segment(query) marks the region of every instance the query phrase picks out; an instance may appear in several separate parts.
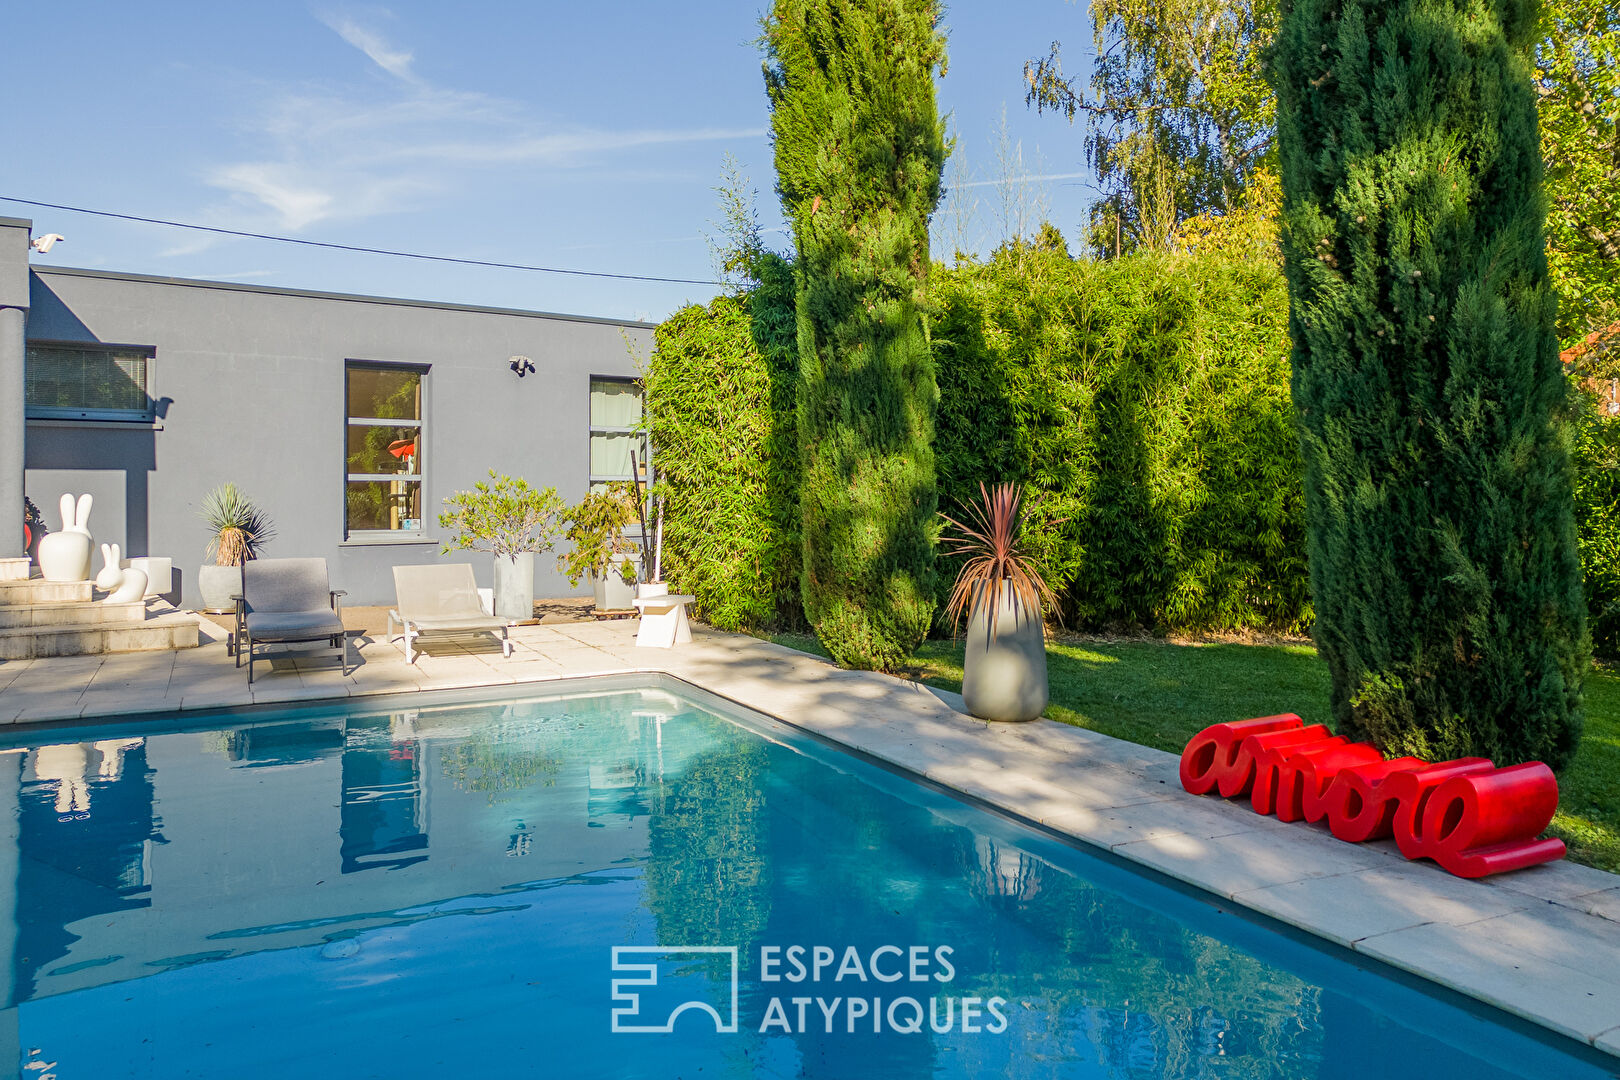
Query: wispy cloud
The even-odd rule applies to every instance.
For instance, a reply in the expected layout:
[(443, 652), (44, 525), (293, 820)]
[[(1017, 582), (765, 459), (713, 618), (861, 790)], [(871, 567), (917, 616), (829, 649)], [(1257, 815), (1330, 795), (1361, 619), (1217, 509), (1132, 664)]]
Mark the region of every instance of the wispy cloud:
[(416, 74), (414, 52), (392, 41), (373, 25), (388, 13), (364, 17), (347, 12), (318, 14), (317, 19), (393, 78), (267, 87), (242, 135), (251, 149), (245, 158), (221, 163), (208, 170), (204, 179), (230, 197), (213, 211), (211, 223), (259, 231), (305, 231), (320, 223), (358, 219), (422, 208), (450, 191), (465, 191), (496, 170), (521, 169), (538, 180), (564, 173), (615, 166), (615, 154), (683, 144), (732, 141), (762, 137), (764, 128), (604, 128), (546, 122), (517, 102), (477, 92), (438, 86)]
[(346, 42), (362, 52), (379, 67), (398, 78), (408, 82), (417, 82), (417, 77), (411, 69), (415, 55), (410, 51), (391, 47), (377, 32), (361, 24), (350, 16), (342, 13), (329, 12), (317, 15), (320, 21), (334, 31)]

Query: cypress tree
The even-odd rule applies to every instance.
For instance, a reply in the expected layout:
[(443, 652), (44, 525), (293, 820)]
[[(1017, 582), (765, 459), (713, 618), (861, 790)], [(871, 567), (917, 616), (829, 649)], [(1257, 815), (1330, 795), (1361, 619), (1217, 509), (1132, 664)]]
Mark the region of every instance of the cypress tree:
[(936, 489), (932, 442), (937, 390), (920, 297), (929, 267), (928, 220), (938, 201), (946, 148), (933, 83), (945, 61), (935, 0), (778, 0), (765, 22), (766, 74), (779, 195), (793, 230), (797, 252), (798, 418), (803, 557), (802, 594), (806, 616), (833, 657), (844, 666), (886, 669), (904, 660), (923, 639), (933, 615)]
[(1536, 107), (1526, 62), (1537, 19), (1534, 0), (1284, 0), (1282, 25), (1271, 58), (1284, 196), (1284, 251), (1291, 303), (1293, 389), (1302, 441), (1316, 641), (1331, 670), (1334, 719), (1339, 733), (1371, 740), (1386, 752), (1438, 759), (1480, 754), (1504, 765), (1533, 758), (1566, 765), (1579, 738), (1582, 677), (1588, 657), (1572, 512), (1565, 391), (1553, 329), (1556, 303), (1547, 281)]

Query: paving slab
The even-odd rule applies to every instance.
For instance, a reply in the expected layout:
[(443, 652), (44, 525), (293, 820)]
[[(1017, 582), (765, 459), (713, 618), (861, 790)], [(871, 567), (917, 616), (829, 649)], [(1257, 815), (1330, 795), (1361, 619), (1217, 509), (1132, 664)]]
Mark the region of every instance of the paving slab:
[(1586, 913), (1620, 923), (1620, 887), (1575, 897), (1559, 903)]
[(1258, 889), (1315, 878), (1330, 877), (1387, 866), (1392, 862), (1386, 854), (1338, 842), (1306, 830), (1263, 830), (1206, 838), (1177, 832), (1115, 846), (1112, 851), (1178, 879), (1229, 899)]
[(1316, 878), (1239, 893), (1233, 898), (1250, 908), (1347, 946), (1366, 938), (1433, 922), (1464, 925), (1519, 910), (1537, 902), (1533, 898), (1434, 873), (1423, 866), (1395, 865), (1343, 875)]
[(1495, 920), (1458, 927), (1443, 923), (1431, 923), (1363, 939), (1352, 946), (1356, 950), (1589, 1044), (1620, 1025), (1620, 985), (1535, 955), (1514, 955), (1478, 928)]
[(1563, 860), (1508, 873), (1494, 875), (1487, 880), (1492, 887), (1506, 889), (1553, 902), (1560, 902), (1610, 888), (1620, 886), (1620, 877), (1594, 868)]

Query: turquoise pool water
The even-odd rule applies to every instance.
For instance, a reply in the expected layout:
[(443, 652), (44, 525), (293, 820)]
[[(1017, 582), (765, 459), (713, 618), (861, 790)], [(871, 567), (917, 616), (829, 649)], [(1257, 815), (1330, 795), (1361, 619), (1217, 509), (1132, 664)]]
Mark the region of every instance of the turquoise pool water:
[(392, 710), (307, 709), (164, 734), (138, 724), (37, 732), (0, 756), (0, 923), (11, 958), (0, 1048), (27, 1077), (753, 1077), (1468, 1078), (1613, 1076), (1602, 1059), (1428, 992), (936, 792), (765, 720), (723, 711), (709, 698), (616, 682), (603, 691)]

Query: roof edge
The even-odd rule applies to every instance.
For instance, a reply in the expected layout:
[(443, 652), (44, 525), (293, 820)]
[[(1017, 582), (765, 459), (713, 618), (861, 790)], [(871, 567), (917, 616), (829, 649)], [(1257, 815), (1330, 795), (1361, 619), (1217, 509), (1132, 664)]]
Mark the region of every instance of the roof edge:
[(318, 299), (332, 301), (410, 307), (579, 322), (653, 330), (659, 323), (634, 320), (403, 298), (331, 292), (249, 284), (67, 267), (30, 265), (30, 271), (41, 276), (60, 276), (132, 281), (149, 284)]

